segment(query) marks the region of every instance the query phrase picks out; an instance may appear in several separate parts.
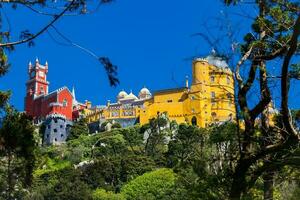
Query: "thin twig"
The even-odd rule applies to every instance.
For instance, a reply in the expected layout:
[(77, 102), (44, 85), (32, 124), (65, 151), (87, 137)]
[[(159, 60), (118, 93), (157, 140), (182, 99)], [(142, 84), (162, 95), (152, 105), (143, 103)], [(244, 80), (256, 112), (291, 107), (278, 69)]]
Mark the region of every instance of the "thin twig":
[(21, 44), (26, 43), (36, 38), (43, 33), (51, 26), (61, 17), (72, 7), (76, 0), (72, 0), (72, 2), (58, 15), (54, 17), (54, 19), (38, 32), (32, 36), (26, 39), (21, 40), (13, 42), (4, 43), (0, 43), (0, 47), (5, 47), (17, 45)]

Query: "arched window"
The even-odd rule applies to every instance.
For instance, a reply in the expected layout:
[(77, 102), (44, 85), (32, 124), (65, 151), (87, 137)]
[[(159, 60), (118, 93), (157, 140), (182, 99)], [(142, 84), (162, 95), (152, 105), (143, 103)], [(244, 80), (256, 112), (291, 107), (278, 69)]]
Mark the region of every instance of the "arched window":
[(196, 126), (197, 124), (197, 118), (194, 116), (193, 116), (191, 121), (192, 125)]
[(215, 120), (217, 116), (218, 115), (214, 112), (213, 111), (211, 115), (213, 120)]
[(227, 76), (226, 80), (227, 78), (227, 84), (229, 85), (231, 81), (229, 76)]
[(215, 82), (215, 77), (214, 76), (210, 76), (210, 80), (212, 84), (213, 83)]

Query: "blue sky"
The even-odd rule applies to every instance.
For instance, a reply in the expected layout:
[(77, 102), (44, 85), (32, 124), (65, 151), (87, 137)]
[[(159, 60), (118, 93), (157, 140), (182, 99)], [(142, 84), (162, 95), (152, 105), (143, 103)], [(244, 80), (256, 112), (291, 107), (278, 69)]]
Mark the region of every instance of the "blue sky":
[[(213, 24), (215, 17), (223, 17), (222, 12), (228, 12), (220, 0), (201, 1), (197, 0), (118, 0), (113, 3), (102, 7), (95, 13), (90, 15), (61, 18), (55, 25), (61, 32), (74, 42), (79, 44), (91, 50), (100, 56), (108, 56), (114, 64), (118, 66), (118, 76), (121, 84), (115, 88), (109, 86), (108, 80), (102, 66), (96, 60), (79, 49), (72, 47), (59, 45), (46, 33), (35, 40), (36, 46), (29, 48), (25, 45), (17, 46), (15, 51), (8, 54), (11, 65), (9, 73), (0, 80), (0, 89), (11, 89), (13, 93), (11, 102), (18, 110), (23, 110), (25, 90), (25, 83), (28, 78), (27, 70), (29, 61), (34, 62), (37, 56), (42, 64), (47, 60), (49, 64), (48, 80), (50, 84), (49, 92), (65, 85), (70, 88), (75, 87), (77, 100), (83, 101), (87, 99), (92, 101), (93, 105), (105, 104), (108, 99), (114, 101), (116, 96), (121, 89), (137, 94), (144, 85), (152, 91), (167, 88), (179, 87), (184, 86), (185, 75), (191, 75), (191, 62), (189, 58), (198, 55), (205, 55), (210, 53), (211, 47), (199, 37), (191, 37), (192, 33), (205, 32), (202, 24), (206, 22)], [(6, 7), (3, 10), (10, 20), (12, 30), (15, 34), (27, 29), (34, 32), (51, 20), (51, 17), (43, 16), (33, 13), (26, 8), (19, 8), (15, 11)], [(57, 40), (63, 41), (54, 32), (49, 30)], [(240, 17), (236, 17), (235, 22), (246, 20)], [(240, 8), (236, 10), (243, 13)], [(17, 34), (11, 36), (17, 37)]]

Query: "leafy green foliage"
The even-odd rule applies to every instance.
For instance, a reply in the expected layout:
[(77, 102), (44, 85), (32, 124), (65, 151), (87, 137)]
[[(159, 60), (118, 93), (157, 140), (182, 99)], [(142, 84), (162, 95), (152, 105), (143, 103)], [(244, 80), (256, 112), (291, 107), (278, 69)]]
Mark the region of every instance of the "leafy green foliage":
[(89, 131), (87, 124), (85, 119), (80, 119), (79, 121), (75, 122), (71, 128), (70, 132), (67, 139), (68, 140), (76, 139), (77, 138), (81, 135), (88, 135)]
[(101, 189), (97, 189), (93, 192), (92, 197), (93, 200), (125, 200), (125, 198), (121, 195), (123, 194), (116, 194), (110, 191), (104, 191), (106, 190), (99, 188)]
[(92, 199), (91, 195), (91, 191), (87, 184), (81, 180), (80, 171), (76, 170), (71, 167), (66, 167), (59, 170), (56, 170), (51, 172), (45, 173), (35, 180), (35, 184), (33, 188), (34, 191), (30, 193), (27, 197), (29, 199), (34, 199), (43, 196), (43, 199), (49, 199), (47, 200), (57, 199), (61, 199), (70, 200), (68, 199), (81, 200)]
[(30, 119), (24, 113), (20, 113), (9, 107), (6, 110), (6, 114), (2, 121), (0, 131), (0, 159), (1, 161), (0, 172), (6, 174), (0, 178), (5, 178), (2, 180), (5, 185), (0, 186), (1, 189), (5, 191), (0, 193), (0, 196), (4, 194), (4, 198), (8, 199), (12, 199), (17, 195), (22, 195), (20, 190), (15, 191), (15, 187), (23, 188), (27, 188), (31, 186), (32, 180), (32, 175), (34, 168), (35, 158), (35, 154), (36, 142), (34, 138), (34, 133), (35, 131)]
[(116, 122), (114, 124), (113, 123), (111, 128), (113, 129), (122, 128), (121, 124)]
[(141, 128), (138, 126), (133, 126), (135, 127), (130, 127), (122, 129), (120, 132), (124, 137), (124, 138), (126, 141), (126, 145), (130, 147), (131, 151), (135, 153), (141, 153), (144, 139), (143, 141), (143, 129), (139, 129)]
[(182, 165), (189, 165), (196, 159), (200, 157), (201, 157), (203, 151), (204, 145), (205, 130), (194, 126), (190, 126), (185, 124), (180, 124), (182, 125), (179, 125), (178, 133), (172, 137), (172, 138), (168, 146), (168, 150), (169, 164), (172, 166), (176, 166), (177, 164)]
[(164, 114), (158, 114), (158, 117), (156, 118), (151, 119), (148, 126), (148, 129), (145, 130), (145, 132), (148, 136), (146, 140), (145, 148), (145, 152), (149, 155), (153, 157), (156, 157), (156, 159), (161, 159), (161, 155), (166, 152), (167, 148), (166, 143), (167, 137), (169, 137), (172, 135), (168, 126), (168, 120)]
[[(157, 121), (142, 127), (137, 126), (125, 128), (120, 128), (92, 135), (81, 134), (76, 139), (68, 140), (66, 144), (56, 146), (40, 147), (37, 153), (33, 184), (28, 194), (21, 194), (27, 199), (128, 199), (172, 199), (176, 200), (205, 199), (228, 199), (232, 178), (233, 168), (238, 150), (237, 125), (232, 123), (217, 124), (205, 129), (185, 124), (178, 125), (165, 118), (161, 122)], [(263, 190), (262, 184), (258, 181), (248, 195), (244, 195), (244, 199), (260, 198)], [(152, 143), (156, 140), (155, 149), (151, 155), (146, 149), (147, 141), (144, 136), (150, 132)], [(284, 193), (276, 188), (276, 196), (281, 197)], [(286, 180), (282, 180), (280, 184), (287, 184)], [(291, 192), (297, 193), (296, 187)], [(161, 126), (158, 132), (159, 122)], [(0, 188), (6, 186), (0, 184)], [(0, 176), (0, 181), (4, 178)]]
[(122, 188), (122, 194), (128, 199), (136, 200), (141, 199), (155, 200), (158, 199), (166, 199), (166, 195), (172, 191), (174, 189), (176, 176), (172, 170), (170, 169), (163, 168), (145, 174), (131, 181)]

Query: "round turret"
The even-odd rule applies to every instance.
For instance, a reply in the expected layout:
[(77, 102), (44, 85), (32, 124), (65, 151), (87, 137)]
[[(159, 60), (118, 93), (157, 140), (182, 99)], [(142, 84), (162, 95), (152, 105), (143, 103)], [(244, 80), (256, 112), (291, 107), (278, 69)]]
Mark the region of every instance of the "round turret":
[(129, 95), (123, 90), (120, 92), (119, 93), (117, 97), (118, 100), (123, 99), (127, 96)]
[(142, 99), (150, 98), (151, 96), (151, 94), (149, 90), (145, 87), (141, 89), (139, 93), (139, 98)]

